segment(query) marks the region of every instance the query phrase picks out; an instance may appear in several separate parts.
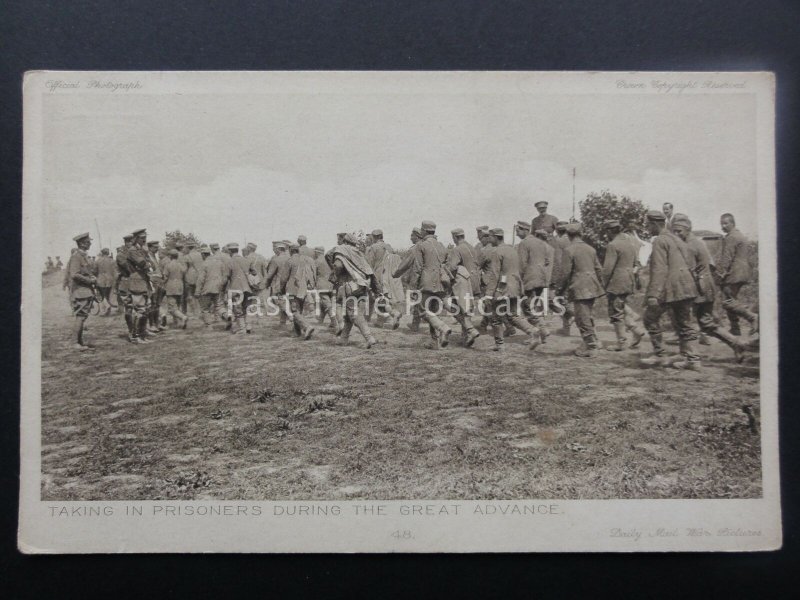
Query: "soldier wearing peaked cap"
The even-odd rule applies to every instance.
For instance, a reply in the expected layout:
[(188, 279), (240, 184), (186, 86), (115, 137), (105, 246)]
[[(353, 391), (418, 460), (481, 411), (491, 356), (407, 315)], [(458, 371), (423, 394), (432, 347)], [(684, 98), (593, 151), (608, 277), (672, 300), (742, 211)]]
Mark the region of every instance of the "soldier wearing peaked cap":
[(611, 240), (607, 245), (603, 265), (603, 284), (607, 292), (608, 314), (616, 336), (617, 343), (608, 347), (613, 351), (621, 351), (625, 349), (627, 340), (625, 332), (630, 331), (633, 336), (631, 347), (637, 347), (646, 332), (633, 318), (631, 311), (627, 310), (627, 299), (635, 290), (635, 271), (637, 260), (637, 249), (630, 241), (627, 235), (622, 232), (621, 223), (617, 220), (610, 220), (604, 224)]
[(428, 322), (430, 334), (434, 342), (434, 349), (445, 348), (449, 343), (449, 337), (452, 331), (441, 319), (438, 315), (442, 312), (444, 298), (449, 291), (451, 283), (451, 275), (445, 265), (447, 257), (447, 249), (435, 238), (436, 224), (431, 221), (422, 221), (421, 228), (426, 237), (415, 247), (416, 258), (414, 262), (414, 279), (417, 283), (418, 289), (422, 292), (421, 301), (422, 319)]
[(180, 309), (180, 305), (184, 294), (184, 287), (185, 263), (179, 260), (179, 251), (176, 249), (171, 249), (168, 254), (169, 260), (164, 262), (162, 268), (162, 274), (164, 278), (164, 291), (167, 302), (167, 311), (173, 318), (173, 323), (178, 327), (186, 329), (188, 318)]
[[(211, 254), (211, 247), (200, 249), (203, 261), (198, 274), (198, 278), (195, 287), (195, 296), (198, 300), (201, 308), (201, 318), (205, 327), (210, 327), (217, 318), (225, 321), (227, 314), (226, 310), (225, 293), (226, 287), (231, 275), (231, 263), (229, 255), (220, 253)], [(181, 262), (183, 268), (185, 273), (185, 264)]]
[(158, 256), (159, 242), (156, 240), (147, 241), (148, 258), (150, 265), (150, 276), (151, 290), (148, 302), (148, 312), (147, 316), (148, 324), (148, 331), (152, 333), (158, 334), (162, 333), (165, 329), (161, 324), (160, 313), (160, 306), (165, 296), (163, 284), (164, 280), (161, 270)]
[(533, 231), (540, 229), (547, 231), (548, 235), (552, 235), (555, 230), (558, 220), (554, 215), (547, 214), (548, 202), (546, 201), (537, 201), (534, 205), (539, 214), (532, 220), (530, 229)]
[(317, 308), (317, 317), (319, 323), (323, 323), (326, 316), (330, 318), (330, 328), (339, 331), (342, 326), (337, 309), (337, 304), (335, 296), (335, 292), (331, 278), (332, 271), (325, 258), (325, 249), (321, 246), (314, 247), (315, 255), (315, 267), (316, 287), (319, 299), (319, 304)]
[(247, 257), (250, 261), (250, 269), (255, 273), (248, 278), (250, 282), (254, 297), (253, 302), (259, 305), (266, 303), (268, 296), (266, 280), (269, 262), (264, 256), (257, 252), (258, 246), (251, 242), (247, 244), (248, 253)]
[(209, 250), (210, 248), (212, 254), (216, 254), (220, 252), (220, 245), (217, 243), (212, 243), (210, 244), (209, 245)]
[[(481, 296), (483, 296), (485, 285), (482, 269), (482, 265), (487, 264), (486, 260), (486, 254), (494, 248), (489, 244), (488, 234), (490, 229), (488, 225), (482, 225), (475, 228), (478, 241), (474, 247), (476, 261), (478, 265), (480, 274), (480, 284)], [(478, 327), (481, 332), (485, 333), (490, 324), (490, 320), (488, 316), (484, 316), (481, 321)]]
[(547, 297), (544, 292), (548, 285), (548, 272), (551, 267), (551, 261), (552, 249), (547, 243), (538, 237), (529, 235), (530, 226), (525, 221), (518, 221), (516, 227), (517, 235), (521, 241), (517, 247), (524, 294), (521, 304), (522, 311), (530, 324), (537, 328), (541, 343), (546, 343), (546, 339), (550, 334), (539, 311), (539, 306), (547, 307)]
[(128, 282), (129, 276), (129, 269), (127, 259), (127, 254), (133, 243), (133, 237), (130, 233), (123, 237), (123, 245), (117, 248), (115, 261), (118, 274), (116, 284), (117, 289), (118, 311), (123, 311), (128, 330), (128, 335), (131, 336), (132, 328), (131, 314), (129, 304)]
[(285, 324), (291, 315), (289, 303), (285, 295), (285, 290), (289, 275), (289, 255), (287, 249), (290, 245), (283, 242), (277, 242), (275, 246), (276, 255), (272, 257), (268, 266), (266, 278), (266, 285), (269, 291), (269, 296), (275, 305), (280, 308), (279, 317), (279, 322), (281, 325)]
[(653, 357), (642, 359), (643, 365), (669, 366), (670, 362), (667, 357), (663, 344), (663, 338), (660, 321), (665, 312), (672, 313), (679, 339), (680, 350), (684, 360), (675, 363), (675, 367), (696, 370), (700, 368), (700, 358), (695, 349), (694, 344), (697, 339), (697, 331), (692, 324), (692, 309), (698, 292), (690, 266), (693, 261), (690, 250), (683, 241), (671, 232), (666, 230), (666, 217), (660, 211), (648, 211), (647, 216), (647, 227), (653, 237), (652, 250), (649, 262), (650, 278), (646, 292), (646, 308), (643, 319), (653, 347)]
[(747, 238), (736, 227), (734, 216), (729, 213), (724, 213), (720, 219), (721, 228), (725, 235), (722, 241), (720, 254), (716, 264), (717, 274), (721, 287), (722, 295), (724, 299), (723, 303), (730, 325), (731, 335), (741, 336), (740, 317), (750, 322), (750, 335), (754, 335), (758, 330), (758, 315), (751, 311), (738, 300), (740, 289), (751, 281), (752, 271), (749, 262), (749, 244)]
[(694, 302), (693, 311), (701, 332), (719, 339), (729, 346), (734, 352), (737, 362), (743, 362), (745, 347), (737, 337), (724, 330), (717, 321), (714, 315), (714, 304), (716, 296), (716, 291), (711, 271), (712, 267), (712, 261), (706, 244), (692, 233), (692, 223), (686, 215), (679, 213), (674, 213), (672, 221), (672, 232), (685, 242), (690, 252), (689, 266), (693, 274), (697, 286), (698, 294)]
[(307, 246), (307, 239), (305, 235), (300, 235), (297, 240), (299, 248), (298, 252), (301, 256), (305, 256), (314, 259), (314, 250)]
[[(399, 264), (390, 275), (395, 278), (400, 278), (410, 292), (414, 292), (418, 291), (414, 277), (415, 270), (414, 263), (418, 258), (415, 248), (421, 242), (423, 235), (421, 228), (415, 227), (411, 230), (410, 239), (412, 246), (403, 255)], [(421, 306), (419, 302), (411, 304), (410, 309), (412, 320), (407, 326), (412, 332), (418, 332), (422, 316)]]
[(452, 296), (455, 306), (455, 312), (454, 317), (461, 327), (464, 345), (471, 348), (475, 341), (481, 335), (472, 323), (471, 316), (475, 301), (480, 295), (480, 274), (474, 248), (465, 241), (465, 233), (463, 229), (458, 228), (451, 231), (454, 247), (449, 250), (446, 264), (453, 277)]
[(101, 314), (108, 315), (111, 311), (112, 306), (110, 298), (112, 289), (115, 283), (117, 276), (117, 268), (114, 260), (110, 255), (110, 250), (107, 248), (103, 248), (96, 262), (97, 278), (97, 289), (99, 294), (100, 308)]
[(566, 228), (571, 244), (564, 249), (562, 261), (564, 272), (564, 280), (562, 284), (562, 296), (567, 291), (569, 300), (573, 302), (575, 319), (584, 344), (573, 353), (580, 357), (591, 358), (596, 356), (598, 344), (592, 312), (595, 300), (605, 294), (601, 281), (603, 274), (595, 250), (582, 240), (582, 229), (579, 223), (569, 223)]
[(255, 273), (251, 268), (251, 262), (248, 257), (239, 254), (239, 244), (234, 242), (227, 244), (227, 251), (231, 259), (230, 264), (230, 274), (227, 284), (228, 313), (232, 315), (231, 334), (237, 334), (243, 331), (247, 334), (251, 333), (251, 326), (248, 316), (251, 302), (252, 290), (247, 275)]
[[(394, 254), (392, 247), (384, 241), (382, 229), (374, 229), (371, 234), (373, 241), (372, 245), (366, 248), (365, 257), (372, 268), (376, 277), (382, 281), (384, 290), (395, 287), (392, 283), (392, 274), (386, 271), (387, 257)], [(373, 313), (378, 308), (378, 324), (379, 328), (388, 315), (392, 329), (398, 329), (402, 314), (398, 306), (401, 299), (385, 295), (381, 300), (382, 306), (378, 306), (377, 299), (372, 298), (369, 307), (369, 311), (367, 315), (367, 321), (369, 322)]]
[[(566, 230), (569, 223), (566, 221), (558, 221), (555, 234), (549, 241), (554, 250), (553, 259), (553, 268), (550, 280), (550, 288), (553, 290), (559, 290), (563, 288), (564, 281), (563, 262), (563, 253), (565, 248), (571, 244), (570, 240)], [(551, 301), (551, 310), (557, 313), (561, 313), (562, 327), (559, 332), (560, 335), (570, 336), (570, 326), (574, 316), (572, 303), (568, 301), (561, 308), (555, 303), (555, 294)]]
[(131, 317), (131, 333), (128, 341), (139, 344), (148, 343), (146, 326), (149, 304), (149, 299), (152, 289), (150, 278), (151, 264), (146, 246), (146, 229), (140, 229), (132, 232), (133, 242), (127, 253), (127, 267), (130, 274), (128, 280), (129, 306)]
[(288, 267), (289, 271), (285, 291), (293, 318), (293, 323), (295, 334), (305, 340), (310, 339), (315, 330), (305, 320), (303, 313), (304, 304), (309, 291), (315, 289), (316, 283), (316, 264), (306, 256), (300, 254), (301, 245), (297, 244), (292, 244), (289, 249)]
[(69, 281), (70, 296), (74, 318), (73, 337), (74, 341), (73, 348), (79, 351), (93, 350), (94, 346), (85, 341), (84, 332), (85, 321), (88, 317), (96, 298), (95, 292), (96, 278), (88, 258), (87, 252), (91, 246), (91, 239), (89, 233), (83, 233), (74, 237), (77, 247), (70, 257), (67, 267), (67, 273)]
[(202, 261), (202, 257), (200, 253), (196, 248), (196, 244), (191, 240), (187, 240), (184, 244), (183, 253), (179, 259), (183, 262), (186, 268), (185, 279), (185, 286), (182, 310), (188, 315), (190, 312), (196, 315), (199, 311), (198, 302), (196, 298), (196, 288), (197, 280)]
[(505, 242), (503, 228), (490, 229), (488, 238), (493, 250), (485, 255), (483, 268), (486, 285), (485, 296), (488, 301), (495, 344), (494, 351), (504, 351), (504, 327), (514, 326), (527, 334), (529, 339), (529, 348), (534, 349), (539, 343), (534, 327), (521, 316), (521, 299), (524, 294), (520, 269), (519, 253)]

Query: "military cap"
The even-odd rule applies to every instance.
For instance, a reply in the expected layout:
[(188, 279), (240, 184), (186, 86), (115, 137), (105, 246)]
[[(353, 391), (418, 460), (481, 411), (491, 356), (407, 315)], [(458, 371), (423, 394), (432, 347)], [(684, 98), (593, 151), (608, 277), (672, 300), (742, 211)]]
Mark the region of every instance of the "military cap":
[(288, 246), (288, 247), (290, 251), (293, 250), (299, 250), (300, 246), (300, 245), (296, 243), (293, 243)]
[(547, 230), (543, 229), (536, 229), (534, 232), (535, 235), (540, 236), (548, 236), (548, 234)]
[(229, 250), (236, 249), (234, 250), (239, 250), (239, 244), (236, 242), (232, 242), (227, 244), (226, 244), (225, 248)]
[(347, 233), (344, 237), (344, 240), (349, 243), (355, 245), (357, 242), (356, 238), (351, 233)]
[(504, 236), (504, 230), (501, 228), (494, 228), (489, 230), (490, 234), (495, 236), (502, 237)]
[(324, 252), (324, 247), (322, 246), (317, 246), (313, 248), (315, 249), (313, 250), (320, 252)]
[(581, 233), (582, 229), (581, 224), (579, 223), (568, 223), (566, 227), (567, 234), (568, 233), (576, 234)]
[(282, 241), (287, 247), (294, 243), (290, 240), (282, 240)]
[(691, 229), (692, 227), (691, 221), (687, 215), (680, 213), (675, 213), (672, 218), (671, 225), (672, 227), (679, 226)]
[(544, 205), (545, 207), (548, 206), (548, 202), (543, 200), (542, 200), (535, 202), (534, 206), (538, 208), (539, 206)]
[(179, 251), (178, 253), (177, 249), (170, 249), (168, 253), (170, 257), (175, 257), (179, 256)]
[(556, 225), (558, 227), (566, 227), (568, 224), (568, 222), (566, 221), (558, 221)]
[(132, 231), (132, 236), (137, 237), (141, 235), (146, 235), (146, 228), (143, 228)]
[(299, 235), (298, 237), (298, 241), (307, 241), (307, 239), (305, 235)]
[(476, 231), (481, 232), (489, 231), (490, 227), (487, 225), (476, 226)]
[(665, 215), (660, 211), (655, 210), (651, 210), (647, 212), (647, 219), (653, 221), (666, 221)]
[(275, 242), (274, 245), (275, 249), (281, 249), (285, 250), (287, 246), (286, 245), (285, 243), (281, 242)]
[(605, 223), (605, 227), (610, 229), (613, 228), (621, 228), (621, 224), (619, 220), (613, 219), (615, 220), (610, 220)]
[(73, 240), (77, 242), (81, 241), (85, 239), (89, 239), (91, 242), (90, 233), (86, 232), (73, 237)]
[(257, 250), (257, 244), (256, 244), (252, 242), (248, 242), (246, 246), (249, 249), (253, 250)]
[(530, 229), (530, 224), (524, 221), (517, 221), (517, 225), (516, 223), (517, 228), (522, 230), (529, 231)]
[(340, 232), (335, 235), (340, 236), (342, 236), (343, 237), (347, 235), (347, 232)]
[(131, 234), (127, 234), (123, 236), (123, 241), (132, 240), (134, 236)]
[(461, 228), (456, 228), (452, 230), (451, 229), (451, 234), (457, 236), (464, 236), (465, 234), (464, 230)]
[(424, 231), (435, 231), (436, 227), (436, 226), (435, 222), (425, 220), (427, 221), (422, 221), (421, 225), (421, 229)]
[(212, 243), (208, 245), (211, 250), (218, 250), (220, 249), (220, 245), (217, 243)]
[(151, 246), (155, 246), (159, 245), (159, 241), (157, 240), (151, 240), (147, 242), (147, 246), (149, 247)]
[(418, 227), (414, 227), (412, 230), (412, 233), (417, 235), (418, 236), (422, 236), (423, 232), (422, 229)]
[(175, 243), (175, 248), (179, 249), (183, 249), (185, 247), (185, 243), (179, 241)]
[(371, 234), (373, 237), (376, 236), (383, 236), (383, 231), (380, 229), (374, 229)]
[(212, 251), (210, 246), (205, 244), (200, 247), (200, 252), (203, 253), (207, 254), (211, 254)]

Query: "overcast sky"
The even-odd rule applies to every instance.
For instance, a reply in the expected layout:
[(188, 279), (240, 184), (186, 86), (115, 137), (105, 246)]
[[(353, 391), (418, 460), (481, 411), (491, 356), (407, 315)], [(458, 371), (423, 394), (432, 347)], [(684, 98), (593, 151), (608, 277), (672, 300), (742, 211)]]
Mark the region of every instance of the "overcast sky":
[(518, 219), (531, 220), (536, 200), (549, 200), (551, 213), (566, 220), (572, 212), (572, 168), (577, 168), (576, 198), (606, 188), (619, 195), (627, 194), (656, 209), (668, 200), (692, 218), (695, 228), (717, 230), (720, 213), (733, 212), (741, 229), (750, 236), (756, 233), (755, 102), (749, 94), (710, 95), (556, 95), (509, 93), (472, 95), (453, 94), (373, 95), (337, 94), (46, 95), (44, 99), (44, 154), (45, 254), (68, 256), (74, 235), (89, 230), (96, 241), (91, 253), (99, 252), (95, 219), (99, 224), (103, 245), (115, 248), (132, 228), (147, 227), (151, 238), (161, 238), (166, 230), (193, 232), (205, 242), (255, 241), (266, 255), (271, 241), (307, 235), (310, 245), (332, 245), (337, 231), (382, 228), (389, 243), (407, 247), (409, 230), (425, 218), (436, 221), (443, 242), (453, 227), (463, 227), (471, 240), (477, 224), (509, 228)]

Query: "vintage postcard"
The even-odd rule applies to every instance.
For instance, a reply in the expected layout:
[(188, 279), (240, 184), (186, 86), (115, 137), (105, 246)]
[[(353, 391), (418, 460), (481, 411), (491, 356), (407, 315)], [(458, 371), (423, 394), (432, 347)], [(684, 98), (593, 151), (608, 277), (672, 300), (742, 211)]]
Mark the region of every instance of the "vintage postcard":
[(384, 72), (40, 72), (24, 77), (24, 140), (20, 550), (27, 553), (220, 552), (748, 551), (777, 549), (782, 544), (778, 452), (778, 372), (774, 129), (775, 81), (772, 73)]

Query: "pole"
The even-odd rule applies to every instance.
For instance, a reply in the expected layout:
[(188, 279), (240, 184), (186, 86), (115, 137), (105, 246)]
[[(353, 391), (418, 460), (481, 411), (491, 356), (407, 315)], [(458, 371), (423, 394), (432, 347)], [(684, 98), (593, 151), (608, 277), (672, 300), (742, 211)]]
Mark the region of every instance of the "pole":
[(96, 218), (94, 219), (98, 236), (98, 243), (101, 250), (103, 247), (102, 242), (102, 238), (100, 232), (98, 223)]
[(573, 167), (573, 179), (572, 202), (572, 220), (574, 223), (575, 219), (575, 208), (576, 196), (575, 187), (576, 169), (577, 168)]

